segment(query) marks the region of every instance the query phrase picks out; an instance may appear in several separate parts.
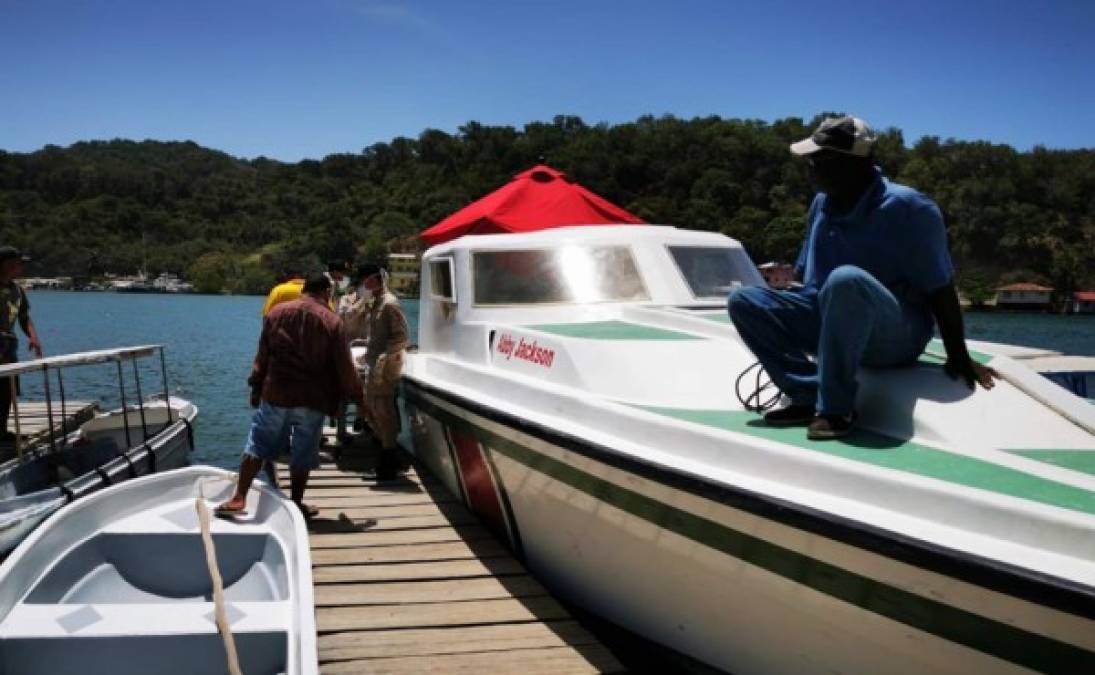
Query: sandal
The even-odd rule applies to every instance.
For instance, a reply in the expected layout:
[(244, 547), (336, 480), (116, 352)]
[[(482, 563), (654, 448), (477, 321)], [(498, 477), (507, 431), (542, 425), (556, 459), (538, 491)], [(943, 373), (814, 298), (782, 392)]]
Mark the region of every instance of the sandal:
[(237, 503), (232, 499), (217, 506), (214, 510), (214, 515), (218, 517), (232, 517), (246, 514), (246, 500), (241, 500)]

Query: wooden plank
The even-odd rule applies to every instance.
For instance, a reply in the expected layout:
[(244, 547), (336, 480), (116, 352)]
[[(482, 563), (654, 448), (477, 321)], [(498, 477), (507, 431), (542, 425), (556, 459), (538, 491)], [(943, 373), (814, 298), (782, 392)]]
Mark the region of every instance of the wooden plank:
[[(354, 490), (363, 491), (364, 494), (386, 494), (390, 495), (409, 494), (425, 494), (443, 497), (450, 495), (449, 491), (439, 484), (409, 480), (401, 480), (396, 484), (384, 483), (378, 483), (372, 479), (359, 476), (355, 478), (339, 478), (321, 479), (309, 478), (308, 489), (309, 493), (320, 490), (343, 490), (348, 492)], [(288, 490), (290, 486), (290, 480), (286, 479), (277, 483), (284, 490)], [(345, 494), (341, 496), (354, 496)]]
[(306, 492), (307, 502), (322, 508), (355, 508), (401, 506), (454, 503), (454, 498), (438, 499), (424, 493), (391, 494), (363, 492), (356, 496), (328, 496), (324, 490), (310, 490)]
[(453, 509), (447, 509), (445, 505), (438, 505), (430, 503), (414, 504), (385, 506), (352, 507), (327, 507), (323, 504), (317, 504), (320, 510), (320, 517), (338, 518), (341, 513), (349, 518), (357, 520), (364, 519), (382, 519), (415, 516), (444, 515), (448, 512), (453, 512)]
[(429, 498), (435, 499), (446, 496), (444, 493), (437, 495), (420, 487), (413, 489), (394, 491), (383, 488), (385, 487), (361, 483), (351, 486), (332, 485), (321, 482), (313, 484), (309, 482), (308, 493), (327, 499), (332, 498), (355, 498), (372, 497), (379, 501), (388, 500), (394, 500), (412, 497)]
[(313, 566), (357, 564), (371, 564), (401, 562), (417, 562), (447, 560), (482, 559), (503, 557), (509, 554), (508, 550), (495, 540), (484, 540), (471, 544), (464, 542), (452, 542), (429, 544), (416, 544), (316, 550), (312, 552)]
[[(356, 474), (353, 478), (342, 477), (338, 478), (310, 477), (308, 484), (308, 489), (323, 489), (340, 487), (345, 488), (357, 488), (375, 492), (383, 490), (390, 494), (425, 492), (425, 484), (409, 480), (400, 482), (397, 489), (393, 486), (377, 483), (374, 479)], [(282, 479), (278, 484), (283, 489), (288, 489), (290, 485), (289, 479)]]
[(313, 569), (313, 580), (315, 584), (350, 582), (436, 580), (454, 578), (465, 578), (504, 575), (523, 574), (527, 572), (522, 565), (512, 558), (493, 558), (484, 560), (466, 560), (378, 565), (350, 565), (324, 566)]
[(477, 626), (416, 629), (397, 629), (332, 633), (319, 636), (318, 645), (321, 662), (331, 662), (340, 660), (500, 651), (552, 647), (592, 645), (597, 643), (596, 639), (576, 621), (565, 620), (545, 623), (517, 623)]
[[(370, 475), (365, 475), (365, 471), (372, 471), (371, 465), (362, 469), (342, 469), (338, 468), (324, 469), (316, 469), (309, 474), (309, 482), (315, 481), (320, 482), (328, 480), (345, 480), (350, 479), (369, 484), (377, 484), (376, 479)], [(425, 483), (438, 484), (435, 480), (422, 478), (412, 472), (408, 472), (401, 475), (400, 479), (395, 481), (385, 481), (384, 484), (396, 489), (408, 483), (421, 484)], [(288, 471), (279, 471), (279, 479), (286, 482), (290, 479)]]
[(469, 512), (446, 515), (439, 515), (376, 519), (353, 519), (336, 515), (312, 520), (309, 524), (309, 530), (313, 533), (356, 533), (380, 531), (423, 529), (454, 526), (478, 525), (478, 521)]
[(323, 607), (316, 610), (317, 629), (321, 633), (351, 630), (372, 630), (392, 628), (416, 628), (446, 626), (456, 626), (570, 619), (568, 612), (555, 599), (548, 596), (532, 596), (519, 599), (507, 598), (501, 599), (395, 605)]
[(475, 541), (494, 538), (492, 534), (484, 528), (477, 526), (463, 526), (459, 527), (439, 527), (408, 530), (351, 532), (328, 534), (313, 533), (310, 538), (312, 552), (324, 549), (353, 548), (363, 546), (379, 546), (422, 543), (439, 543), (453, 541)]
[(513, 673), (523, 675), (538, 675), (546, 673), (566, 673), (570, 674), (595, 673), (619, 673), (625, 670), (606, 647), (599, 645), (586, 645), (578, 648), (558, 647), (482, 652), (477, 653), (398, 657), (363, 660), (341, 661), (321, 664), (320, 672), (333, 674), (350, 673), (367, 673), (379, 675), (432, 672), (459, 673)]
[[(18, 417), (22, 448), (27, 449), (48, 447), (50, 434), (49, 418), (45, 401), (20, 401)], [(73, 432), (82, 423), (92, 418), (98, 409), (97, 403), (86, 401), (67, 401), (66, 406), (66, 416), (62, 420), (60, 401), (54, 400), (52, 413), (53, 433), (56, 440), (60, 440), (63, 431)], [(0, 449), (0, 462), (15, 456), (14, 443), (5, 443)], [(9, 423), (9, 430), (14, 432), (16, 425), (13, 418)]]
[(450, 602), (528, 597), (547, 594), (546, 589), (530, 575), (509, 576), (408, 582), (391, 582), (320, 584), (315, 586), (315, 603), (317, 607)]
[[(327, 477), (311, 475), (309, 479), (309, 489), (316, 487), (335, 487), (358, 488), (368, 488), (376, 486), (377, 482), (373, 479), (360, 475), (356, 475), (352, 477), (338, 476)], [(288, 489), (290, 482), (287, 476), (279, 480), (279, 486), (284, 489)]]

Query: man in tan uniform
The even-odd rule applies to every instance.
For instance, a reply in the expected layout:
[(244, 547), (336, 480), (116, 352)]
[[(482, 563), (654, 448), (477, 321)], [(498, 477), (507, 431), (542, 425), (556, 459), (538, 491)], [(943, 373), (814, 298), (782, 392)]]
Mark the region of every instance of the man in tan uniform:
[(369, 372), (366, 384), (366, 403), (373, 430), (381, 444), (381, 453), (377, 463), (376, 473), (378, 480), (392, 480), (397, 476), (400, 466), (397, 451), (396, 438), (400, 428), (400, 420), (396, 402), (396, 389), (402, 372), (404, 352), (409, 343), (408, 325), (398, 299), (387, 287), (387, 273), (380, 265), (368, 263), (360, 268), (363, 290), (372, 296), (368, 306), (368, 349), (365, 359)]

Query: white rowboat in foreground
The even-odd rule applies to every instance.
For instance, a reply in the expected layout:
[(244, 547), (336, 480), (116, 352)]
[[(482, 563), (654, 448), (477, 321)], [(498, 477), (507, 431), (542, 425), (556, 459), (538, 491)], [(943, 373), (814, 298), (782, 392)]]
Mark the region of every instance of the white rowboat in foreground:
[[(64, 508), (33, 533), (0, 568), (0, 675), (73, 673), (111, 675), (160, 675), (227, 672), (225, 649), (217, 629), (210, 574), (206, 564), (195, 500), (201, 494), (210, 509), (230, 495), (236, 482), (233, 473), (211, 467), (195, 466), (138, 478), (101, 491)], [(310, 556), (305, 522), (293, 504), (278, 497), (269, 487), (257, 482), (248, 496), (248, 515), (231, 522), (214, 519), (210, 527), (225, 591), (226, 609), (243, 673), (307, 675), (318, 671)]]

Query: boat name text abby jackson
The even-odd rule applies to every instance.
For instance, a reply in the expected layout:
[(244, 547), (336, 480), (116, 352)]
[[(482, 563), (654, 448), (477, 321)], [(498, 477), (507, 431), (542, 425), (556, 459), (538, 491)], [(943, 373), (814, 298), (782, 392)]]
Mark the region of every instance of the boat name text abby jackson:
[(554, 350), (537, 346), (537, 341), (527, 342), (521, 337), (516, 344), (510, 334), (502, 334), (498, 344), (498, 352), (506, 356), (507, 360), (515, 357), (551, 369), (555, 354)]

